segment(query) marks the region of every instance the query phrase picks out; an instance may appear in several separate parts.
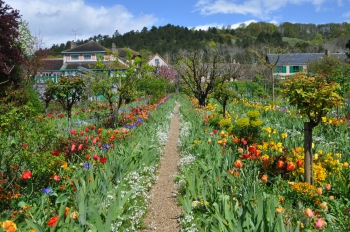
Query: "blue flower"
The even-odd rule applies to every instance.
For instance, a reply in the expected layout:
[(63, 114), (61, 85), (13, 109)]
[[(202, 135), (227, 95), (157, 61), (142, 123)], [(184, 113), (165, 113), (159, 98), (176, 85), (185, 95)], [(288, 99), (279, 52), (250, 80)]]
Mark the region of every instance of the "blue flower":
[(86, 170), (90, 168), (90, 164), (88, 163), (84, 163), (84, 169), (82, 170)]
[(112, 147), (108, 144), (103, 144), (102, 147), (102, 149), (110, 149)]
[(45, 187), (47, 188), (44, 188), (43, 187), (42, 192), (48, 194), (53, 193), (53, 190), (49, 187)]

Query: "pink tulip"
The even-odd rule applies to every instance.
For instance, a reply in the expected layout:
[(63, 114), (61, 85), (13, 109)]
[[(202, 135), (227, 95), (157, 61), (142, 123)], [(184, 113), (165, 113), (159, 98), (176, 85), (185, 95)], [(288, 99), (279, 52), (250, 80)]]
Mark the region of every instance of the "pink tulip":
[(317, 218), (319, 219), (315, 222), (315, 226), (318, 228), (322, 228), (324, 226), (325, 222), (322, 218)]
[(312, 218), (314, 215), (312, 210), (308, 208), (306, 208), (304, 212), (304, 213), (307, 217)]

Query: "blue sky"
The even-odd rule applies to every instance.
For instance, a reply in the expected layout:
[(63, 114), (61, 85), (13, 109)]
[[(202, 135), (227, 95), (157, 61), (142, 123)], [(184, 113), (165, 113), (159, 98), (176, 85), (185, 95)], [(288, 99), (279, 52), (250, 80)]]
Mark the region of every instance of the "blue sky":
[(247, 26), (250, 22), (271, 22), (277, 25), (284, 22), (299, 23), (311, 23), (318, 24), (350, 22), (350, 0), (162, 0), (42, 0), (5, 0), (11, 7), (20, 11), (22, 18), (28, 22), (32, 35), (42, 37), (46, 47), (56, 44), (64, 43), (69, 40), (80, 39), (85, 39), (98, 34), (112, 36), (116, 29), (121, 34), (131, 31), (141, 31), (144, 26), (149, 29), (153, 26), (159, 27), (169, 24), (191, 28), (204, 29), (211, 27), (216, 27), (220, 28), (230, 26), (234, 29), (244, 22)]

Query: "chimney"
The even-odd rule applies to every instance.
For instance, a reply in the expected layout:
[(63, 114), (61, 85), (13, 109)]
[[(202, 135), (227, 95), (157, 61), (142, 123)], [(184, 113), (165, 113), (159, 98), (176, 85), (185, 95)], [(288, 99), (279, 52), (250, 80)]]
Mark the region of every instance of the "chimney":
[(78, 46), (77, 45), (74, 41), (71, 41), (70, 44), (70, 49), (72, 49)]
[(115, 52), (117, 51), (116, 46), (116, 44), (114, 43), (112, 43), (112, 51)]
[(325, 55), (328, 56), (329, 54), (329, 52), (327, 48), (325, 51)]

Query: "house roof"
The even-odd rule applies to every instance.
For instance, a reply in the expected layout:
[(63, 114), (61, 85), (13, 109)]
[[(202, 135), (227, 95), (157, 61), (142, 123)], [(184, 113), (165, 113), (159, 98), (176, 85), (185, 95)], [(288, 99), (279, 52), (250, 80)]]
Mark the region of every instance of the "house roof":
[[(266, 57), (267, 61), (271, 64), (271, 63), (275, 63), (277, 60), (277, 66), (285, 66), (283, 65), (298, 66), (306, 65), (309, 63), (313, 61), (320, 60), (327, 55), (324, 53), (291, 53), (289, 54), (267, 54)], [(345, 53), (329, 53), (328, 55), (330, 56), (337, 57), (341, 59), (345, 60), (347, 57)]]
[(93, 52), (106, 53), (107, 49), (101, 45), (96, 42), (91, 40), (91, 41), (88, 42), (70, 49), (63, 51), (62, 54), (79, 53), (89, 53)]
[(43, 66), (41, 70), (44, 71), (56, 71), (60, 69), (62, 67), (63, 63), (63, 58), (57, 58), (53, 59), (44, 59), (42, 60), (43, 64)]
[[(116, 51), (118, 53), (118, 57), (124, 58), (128, 55), (127, 54), (124, 48), (117, 48)], [(130, 49), (134, 56), (134, 57), (139, 56), (141, 55), (137, 52), (131, 49)]]
[(152, 61), (152, 60), (158, 56), (165, 64), (169, 65), (166, 60), (157, 53), (152, 57), (150, 58), (148, 62)]
[[(95, 69), (96, 63), (95, 61), (87, 61), (83, 62), (67, 62), (61, 67), (60, 68), (61, 71), (70, 70), (77, 70), (81, 67), (88, 69)], [(115, 62), (111, 61), (104, 61), (104, 63), (106, 67), (110, 67), (111, 69), (115, 69), (116, 67), (116, 66)], [(121, 68), (125, 68), (125, 65), (118, 63), (118, 67)]]

